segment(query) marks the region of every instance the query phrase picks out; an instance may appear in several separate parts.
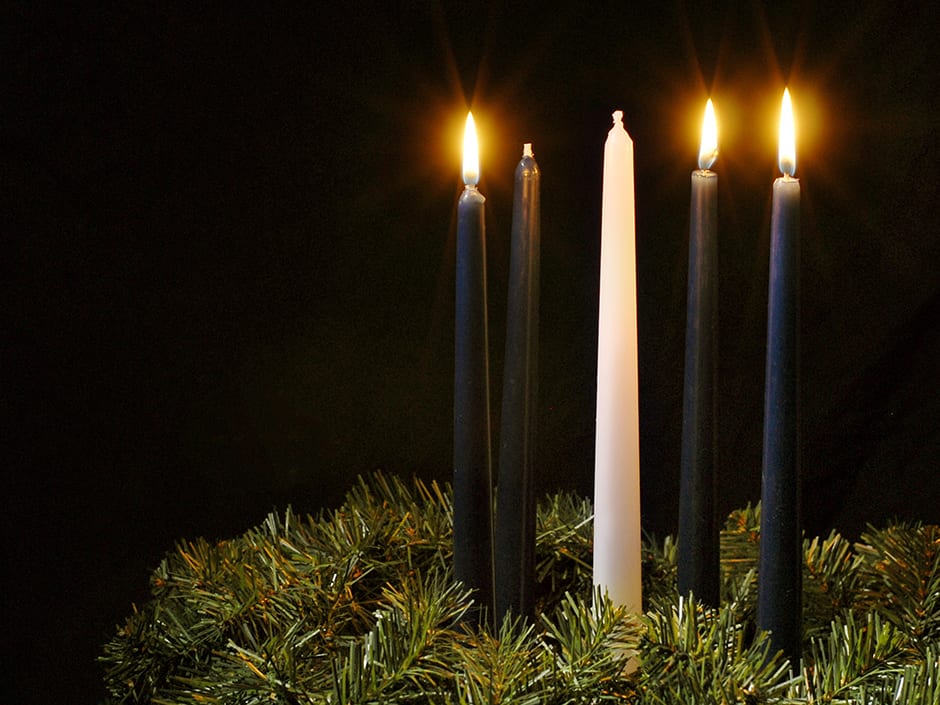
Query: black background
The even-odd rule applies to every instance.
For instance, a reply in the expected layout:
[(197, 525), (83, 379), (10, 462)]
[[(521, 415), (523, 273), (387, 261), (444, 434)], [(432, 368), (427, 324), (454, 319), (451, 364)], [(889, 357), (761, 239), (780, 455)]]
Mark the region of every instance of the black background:
[(812, 535), (836, 526), (849, 535), (895, 517), (938, 521), (940, 277), (937, 12), (929, 2), (572, 4), (560, 7), (493, 3), (362, 3), (347, 9), (305, 3), (277, 10), (265, 7), (11, 4), (2, 23), (2, 219), (4, 530), (3, 702), (94, 702), (104, 696), (96, 654), (134, 603), (146, 599), (148, 573), (179, 538), (235, 536), (288, 503), (302, 513), (337, 504), (357, 474), (375, 469), (447, 481), (451, 473), (454, 237), (463, 120), (472, 106), (481, 133), (482, 193), (486, 194), (493, 400), (500, 399), (512, 176), (523, 142), (532, 141), (542, 172), (542, 261), (539, 492), (566, 488), (591, 496), (602, 153), (612, 109), (622, 109), (636, 153), (643, 524), (657, 534), (676, 531), (690, 172), (695, 166), (703, 102), (713, 96), (719, 125), (721, 512), (759, 499), (770, 201), (780, 95), (789, 84), (797, 118), (797, 175), (802, 179), (802, 397), (804, 525)]

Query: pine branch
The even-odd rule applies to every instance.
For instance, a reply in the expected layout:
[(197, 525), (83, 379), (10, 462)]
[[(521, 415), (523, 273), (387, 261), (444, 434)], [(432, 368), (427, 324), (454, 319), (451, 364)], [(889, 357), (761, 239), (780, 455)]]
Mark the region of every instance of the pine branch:
[(804, 640), (808, 642), (814, 637), (827, 635), (831, 623), (846, 610), (850, 609), (858, 598), (861, 588), (859, 570), (862, 559), (853, 553), (851, 543), (833, 531), (825, 540), (814, 538), (803, 542), (804, 563), (802, 575)]
[(862, 691), (880, 682), (903, 666), (903, 640), (890, 623), (882, 623), (877, 613), (868, 613), (864, 622), (858, 623), (851, 612), (846, 612), (843, 617), (833, 622), (828, 637), (814, 639), (803, 675), (803, 686), (810, 702), (849, 702), (859, 697)]
[(699, 705), (719, 705), (742, 702), (766, 702), (785, 693), (790, 684), (785, 677), (790, 664), (768, 653), (769, 644), (763, 635), (751, 643), (732, 610), (723, 607), (715, 610), (683, 597), (670, 610), (647, 613), (648, 631), (640, 646), (642, 668), (639, 683), (643, 703), (659, 704), (692, 703)]
[(460, 621), (471, 605), (469, 594), (437, 572), (432, 572), (425, 580), (417, 576), (407, 579), (398, 587), (388, 586), (383, 608), (377, 612), (375, 626), (363, 637), (351, 639), (346, 653), (336, 654), (332, 660), (333, 685), (326, 701), (337, 703), (386, 703), (415, 702), (416, 693), (422, 703), (425, 696), (439, 696), (449, 690), (449, 682), (453, 673), (452, 646), (459, 638)]
[(720, 594), (723, 604), (733, 600), (736, 607), (736, 613), (740, 621), (753, 625), (756, 619), (757, 587), (756, 574), (759, 556), (760, 520), (760, 505), (748, 504), (744, 509), (733, 511), (727, 519), (724, 528), (720, 533), (720, 565), (722, 578)]
[(672, 604), (678, 600), (677, 573), (677, 544), (672, 536), (668, 536), (661, 542), (654, 536), (646, 534), (644, 537), (642, 559), (643, 563), (642, 584), (644, 606), (648, 609), (655, 605)]
[(550, 496), (538, 504), (536, 531), (536, 564), (535, 569), (537, 586), (536, 613), (548, 611), (568, 593), (582, 594), (591, 590), (593, 570), (593, 511), (590, 501), (570, 493), (560, 493)]
[(552, 615), (542, 616), (544, 634), (542, 638), (546, 651), (551, 657), (549, 664), (552, 675), (551, 691), (562, 702), (628, 701), (633, 690), (626, 672), (629, 660), (636, 655), (643, 628), (636, 616), (628, 615), (623, 608), (612, 604), (605, 596), (596, 591), (586, 605), (583, 598), (567, 594)]
[(542, 701), (540, 687), (547, 674), (534, 635), (535, 626), (507, 616), (496, 635), (486, 630), (468, 630), (455, 642), (453, 655), (454, 667), (453, 677), (455, 702), (464, 705), (483, 703), (494, 705), (513, 703), (517, 705), (534, 705)]
[(775, 705), (811, 703), (940, 703), (940, 527), (905, 524), (867, 532), (854, 547), (838, 535), (804, 541), (804, 667), (800, 677), (788, 679), (789, 664), (767, 653), (767, 641), (754, 628), (759, 540), (759, 506), (732, 513), (722, 534), (722, 605), (711, 610), (678, 596), (675, 583), (676, 547), (673, 539), (644, 538), (643, 563), (646, 616), (630, 617), (592, 591), (591, 503), (568, 493), (555, 495), (539, 504), (537, 529), (538, 619), (532, 623), (505, 621), (496, 632), (461, 619), (473, 602), (452, 577), (452, 502), (449, 488), (377, 474), (357, 481), (341, 507), (310, 518), (277, 513), (233, 540), (213, 543), (200, 539), (180, 543), (152, 574), (150, 601), (132, 613), (104, 648), (105, 680), (114, 702), (166, 704), (229, 703), (340, 704), (483, 703), (509, 705), (616, 702)]
[(940, 525), (899, 524), (883, 530), (870, 529), (855, 547), (861, 559), (859, 578), (862, 586), (859, 602), (860, 606), (876, 610), (886, 619), (892, 622), (909, 637), (913, 648), (925, 653), (927, 646), (940, 640)]

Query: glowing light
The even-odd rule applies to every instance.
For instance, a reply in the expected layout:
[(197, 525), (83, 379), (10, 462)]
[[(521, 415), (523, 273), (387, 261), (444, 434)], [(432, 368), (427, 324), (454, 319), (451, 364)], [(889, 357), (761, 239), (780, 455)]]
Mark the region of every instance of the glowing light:
[(796, 160), (795, 141), (795, 130), (793, 113), (789, 91), (785, 88), (782, 101), (780, 123), (778, 161), (780, 170), (786, 175), (791, 177), (795, 175)]
[(468, 112), (464, 136), (463, 157), (463, 179), (465, 184), (471, 186), (476, 186), (479, 180), (479, 174), (480, 170), (479, 161), (479, 152), (478, 141), (474, 121), (472, 116), (472, 112)]
[(717, 128), (716, 120), (713, 105), (711, 99), (708, 99), (705, 109), (702, 128), (702, 134), (700, 150), (698, 158), (698, 164), (700, 169), (705, 170), (709, 169), (714, 163), (718, 155)]

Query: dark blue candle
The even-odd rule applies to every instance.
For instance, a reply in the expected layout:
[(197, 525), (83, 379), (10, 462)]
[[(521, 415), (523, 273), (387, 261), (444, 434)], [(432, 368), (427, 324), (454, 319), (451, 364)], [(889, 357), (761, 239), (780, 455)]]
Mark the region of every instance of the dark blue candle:
[(698, 169), (691, 174), (691, 190), (689, 257), (682, 438), (681, 452), (678, 551), (678, 586), (680, 594), (691, 593), (702, 602), (717, 607), (719, 603), (719, 530), (716, 514), (717, 428), (716, 388), (718, 355), (718, 251), (717, 228), (717, 175), (710, 169), (717, 156), (717, 132), (712, 104), (710, 99), (706, 107)]
[(493, 592), (491, 440), (489, 410), (488, 330), (487, 321), (484, 208), (485, 199), (478, 190), (479, 167), (475, 128), (472, 115), (468, 114), (464, 146), (464, 190), (458, 203), (456, 262), (454, 414), (454, 577), (473, 591), (482, 616), (492, 614)]
[(760, 629), (771, 632), (771, 651), (782, 650), (794, 668), (798, 668), (801, 649), (801, 580), (802, 554), (799, 504), (800, 499), (798, 404), (798, 291), (800, 204), (800, 183), (795, 177), (795, 154), (792, 111), (789, 94), (785, 89), (781, 117), (780, 168), (784, 175), (774, 181), (773, 190), (765, 393), (760, 549), (757, 622)]
[(496, 617), (499, 624), (508, 612), (518, 616), (533, 617), (533, 597), (535, 578), (535, 534), (536, 520), (533, 469), (536, 427), (539, 302), (540, 199), (540, 172), (531, 149), (531, 144), (526, 144), (515, 174), (507, 321), (497, 492), (495, 561)]

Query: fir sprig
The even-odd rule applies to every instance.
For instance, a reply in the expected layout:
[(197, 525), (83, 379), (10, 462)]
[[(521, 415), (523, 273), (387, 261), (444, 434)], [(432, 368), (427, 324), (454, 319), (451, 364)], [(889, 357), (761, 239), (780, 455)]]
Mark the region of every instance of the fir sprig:
[(803, 684), (812, 702), (850, 702), (861, 695), (861, 691), (897, 671), (904, 664), (902, 639), (890, 623), (882, 623), (877, 613), (869, 612), (859, 622), (850, 610), (830, 624), (830, 632), (826, 637), (813, 640), (804, 674)]
[(544, 660), (537, 641), (534, 637), (535, 626), (507, 615), (496, 634), (485, 630), (467, 629), (460, 639), (454, 642), (453, 701), (461, 705), (511, 703), (533, 705), (542, 702), (542, 683), (548, 674), (543, 666)]
[(643, 703), (666, 705), (674, 703), (695, 703), (699, 705), (722, 705), (726, 703), (767, 702), (780, 697), (791, 684), (785, 679), (789, 665), (778, 656), (769, 655), (766, 637), (749, 640), (733, 609), (722, 607), (717, 610), (703, 607), (691, 599), (681, 598), (669, 610), (648, 612), (646, 619), (650, 627), (640, 646), (642, 671), (639, 683)]
[(535, 611), (539, 613), (547, 611), (561, 600), (566, 593), (583, 594), (591, 590), (593, 543), (593, 510), (590, 501), (569, 493), (560, 493), (548, 497), (538, 504), (536, 527), (536, 579), (540, 588)]
[(928, 645), (937, 643), (940, 638), (940, 526), (902, 523), (880, 530), (870, 527), (855, 547), (861, 559), (860, 581), (863, 585), (860, 596), (860, 603), (879, 612), (909, 636), (913, 647), (923, 651)]
[(465, 617), (476, 611), (472, 595), (452, 579), (452, 501), (449, 488), (378, 474), (358, 480), (341, 506), (312, 518), (277, 512), (238, 538), (214, 543), (200, 539), (180, 543), (152, 573), (150, 602), (134, 609), (101, 656), (112, 702), (166, 704), (395, 704), (428, 703), (523, 705), (618, 702), (642, 704), (689, 703), (780, 705), (799, 703), (940, 704), (940, 527), (909, 524), (869, 530), (855, 546), (837, 534), (804, 541), (804, 653), (799, 666), (767, 652), (767, 640), (754, 625), (760, 507), (748, 507), (731, 515), (721, 535), (722, 604), (715, 610), (678, 595), (675, 584), (676, 546), (673, 539), (643, 538), (644, 615), (628, 615), (592, 590), (592, 509), (588, 500), (564, 493), (545, 498), (537, 508), (537, 618), (531, 622), (508, 618), (495, 630)]
[(551, 658), (549, 665), (552, 675), (549, 692), (555, 691), (562, 702), (585, 703), (628, 700), (633, 688), (627, 673), (631, 670), (631, 661), (637, 654), (643, 627), (637, 616), (627, 614), (623, 608), (615, 605), (602, 594), (595, 592), (592, 599), (585, 600), (568, 593), (557, 606), (553, 614), (542, 616), (543, 633), (542, 640)]

